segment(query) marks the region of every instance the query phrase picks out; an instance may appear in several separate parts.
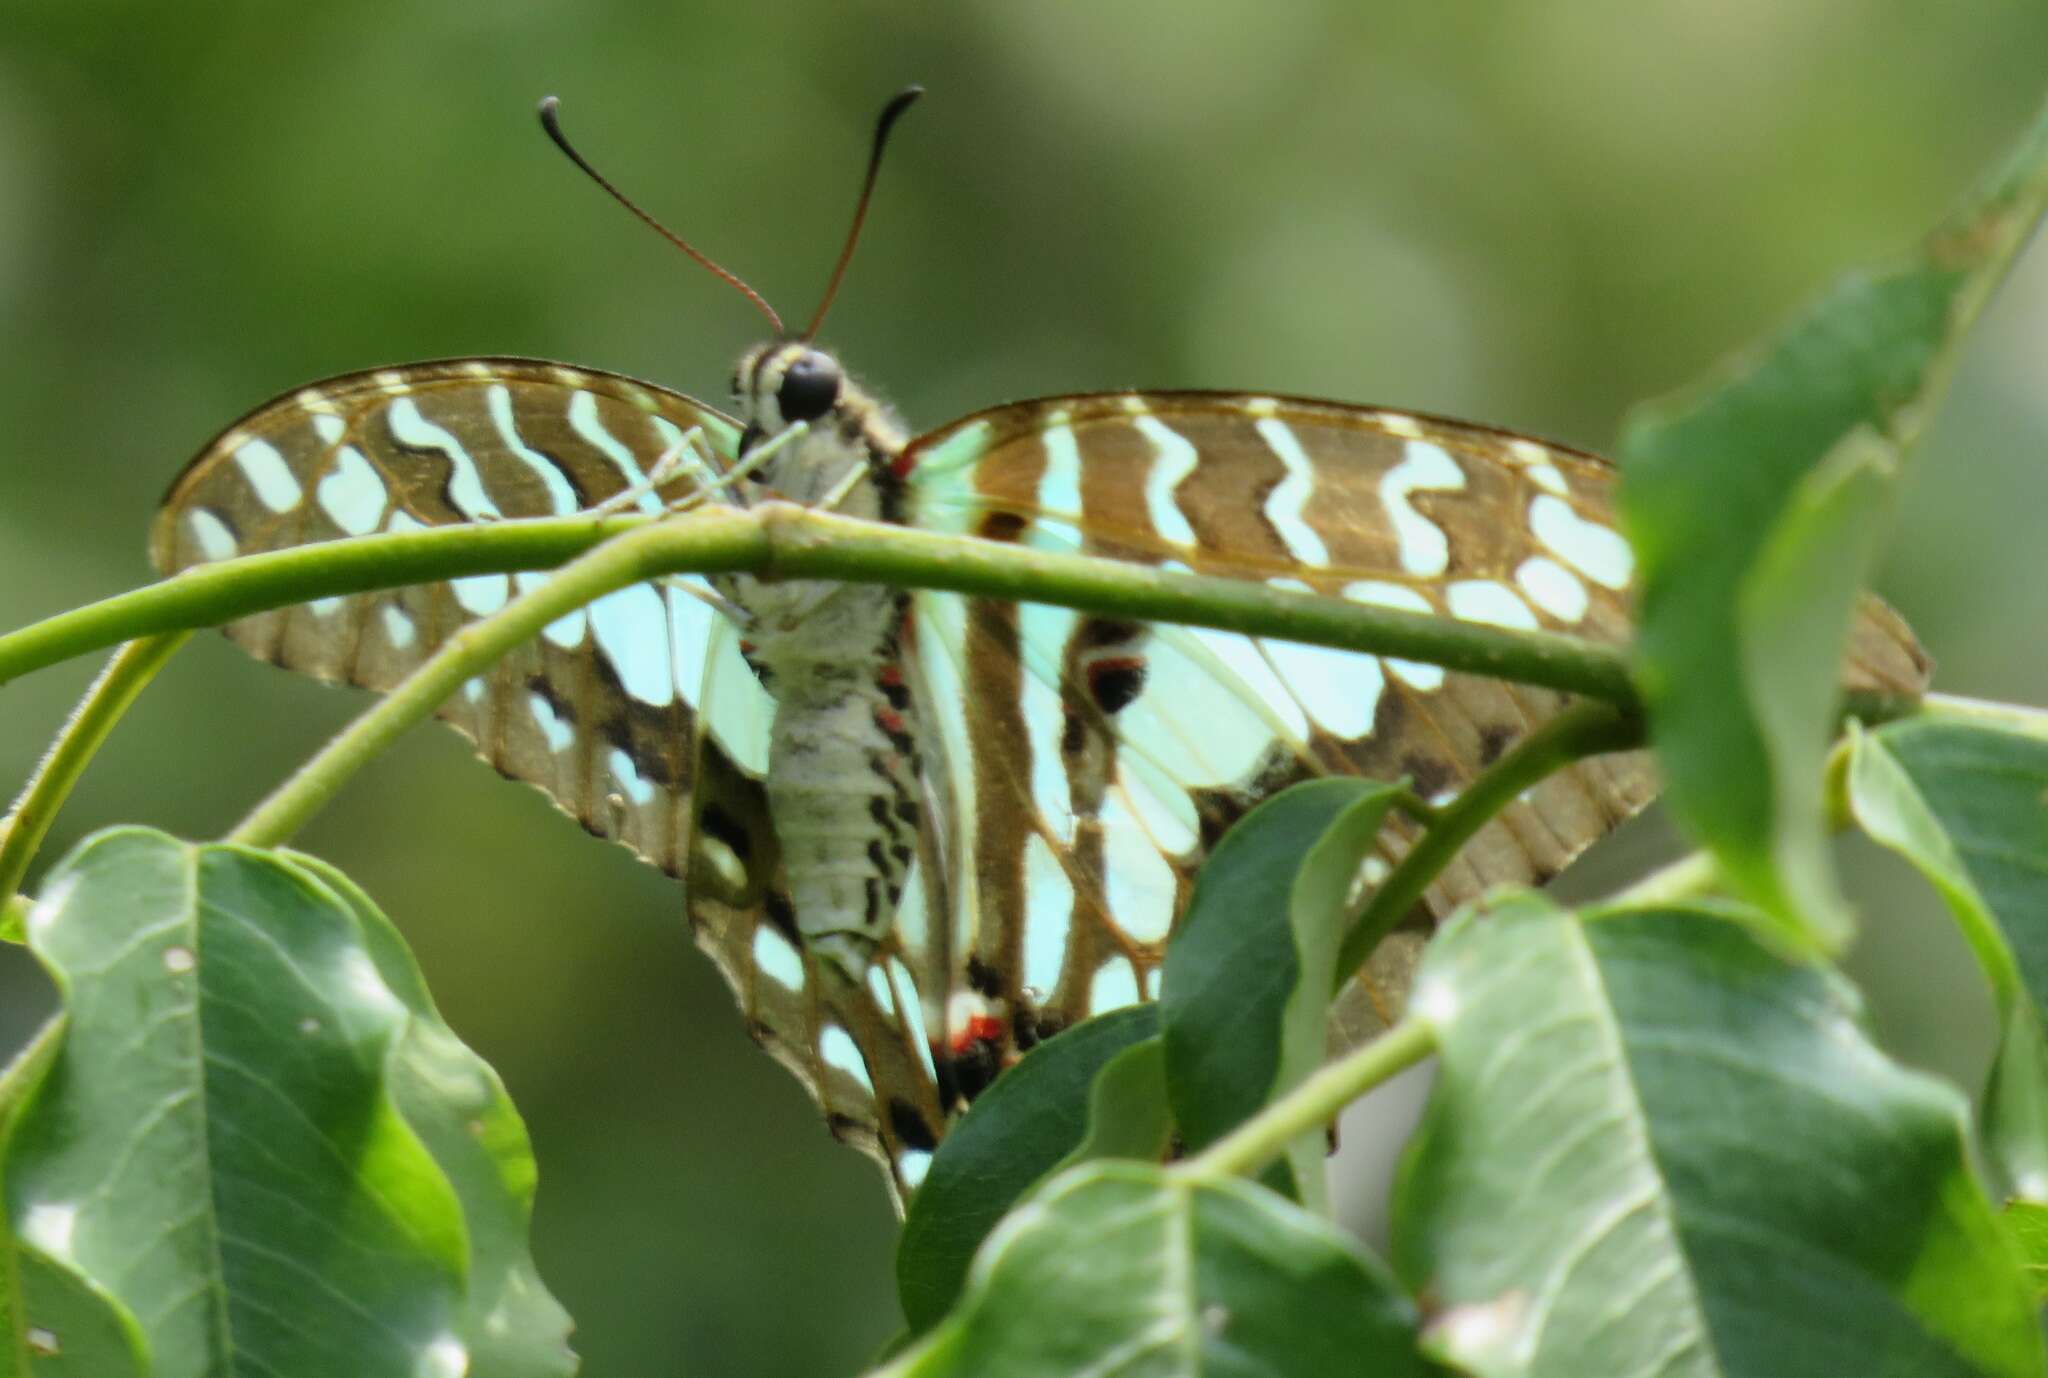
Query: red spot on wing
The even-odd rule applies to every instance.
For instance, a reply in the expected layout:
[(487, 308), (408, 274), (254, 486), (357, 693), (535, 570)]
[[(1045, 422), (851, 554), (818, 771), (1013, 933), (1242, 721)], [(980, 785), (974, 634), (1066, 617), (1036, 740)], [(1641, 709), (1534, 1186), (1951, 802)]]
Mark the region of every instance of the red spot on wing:
[(979, 1045), (1000, 1043), (1006, 1031), (1003, 1021), (991, 1015), (982, 1014), (970, 1017), (963, 1029), (951, 1036), (947, 1050), (954, 1057), (963, 1057)]

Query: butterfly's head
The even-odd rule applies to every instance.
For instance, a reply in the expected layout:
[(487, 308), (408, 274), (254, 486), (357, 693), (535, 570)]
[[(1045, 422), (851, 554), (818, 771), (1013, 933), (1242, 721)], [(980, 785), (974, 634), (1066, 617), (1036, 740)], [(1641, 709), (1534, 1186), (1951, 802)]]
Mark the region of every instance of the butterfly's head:
[(751, 438), (774, 435), (799, 422), (809, 425), (814, 431), (833, 428), (830, 418), (850, 394), (841, 365), (829, 354), (802, 342), (783, 341), (764, 343), (746, 352), (736, 365), (733, 381), (734, 398)]
[[(780, 495), (798, 501), (816, 501), (856, 466), (877, 474), (893, 472), (905, 444), (904, 429), (891, 412), (849, 379), (834, 356), (805, 342), (785, 339), (756, 346), (740, 357), (732, 378), (736, 408), (743, 427), (739, 451), (744, 457), (764, 445), (775, 445), (775, 453), (758, 470), (759, 481)], [(887, 515), (888, 503), (871, 513), (865, 500), (841, 507), (851, 515)], [(774, 442), (801, 424), (804, 436), (794, 444)]]
[(742, 455), (801, 424), (807, 428), (806, 438), (785, 453), (763, 458), (759, 477), (788, 497), (801, 501), (822, 475), (843, 474), (850, 465), (864, 462), (872, 472), (892, 471), (906, 443), (900, 427), (881, 405), (850, 386), (837, 360), (812, 344), (837, 293), (859, 237), (890, 130), (898, 118), (923, 92), (913, 85), (892, 98), (877, 119), (868, 164), (849, 231), (820, 302), (801, 336), (789, 336), (779, 315), (757, 291), (655, 219), (606, 179), (569, 143), (560, 126), (556, 98), (543, 99), (538, 114), (548, 136), (569, 159), (618, 202), (716, 276), (735, 288), (760, 310), (779, 338), (747, 351), (734, 371), (733, 391), (743, 425)]

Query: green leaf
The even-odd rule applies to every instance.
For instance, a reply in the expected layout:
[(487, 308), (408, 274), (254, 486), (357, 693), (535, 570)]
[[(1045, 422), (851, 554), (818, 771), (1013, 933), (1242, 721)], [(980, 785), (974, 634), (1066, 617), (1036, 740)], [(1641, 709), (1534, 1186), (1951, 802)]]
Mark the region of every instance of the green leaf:
[[(86, 1282), (22, 1246), (9, 1234), (0, 1244), (0, 1378), (75, 1374), (87, 1378), (141, 1378), (146, 1349), (140, 1327), (126, 1310), (92, 1289)], [(0, 1166), (4, 1166), (4, 1146), (17, 1112), (40, 1083), (61, 1046), (62, 1020), (51, 1020), (0, 1075)]]
[(0, 1330), (0, 1375), (10, 1378), (140, 1378), (162, 1371), (146, 1369), (147, 1345), (140, 1325), (132, 1314), (73, 1272), (10, 1240), (7, 1246), (14, 1259), (9, 1302), (21, 1327), (17, 1334)]
[(1163, 1040), (1155, 1036), (1128, 1047), (1104, 1063), (1090, 1087), (1087, 1129), (1083, 1140), (1055, 1167), (1054, 1172), (1099, 1158), (1126, 1158), (1157, 1162), (1163, 1159), (1172, 1145), (1174, 1126), (1166, 1091)]
[(1984, 1099), (1987, 1146), (2008, 1188), (2034, 1201), (2048, 1201), (2048, 946), (2048, 740), (1990, 726), (1925, 718), (1898, 722), (1856, 740), (1848, 774), (1850, 807), (1868, 835), (1912, 861), (1944, 897), (1990, 981), (2000, 1016), (2001, 1041)]
[(1432, 1371), (1415, 1350), (1415, 1310), (1381, 1266), (1346, 1236), (1271, 1191), (1240, 1181), (1192, 1182), (1154, 1165), (1104, 1161), (1062, 1174), (1005, 1221), (976, 1258), (969, 1290), (958, 1311), (918, 1346), (879, 1372), (895, 1378), (1071, 1374), (1188, 1375), (1368, 1375), (1372, 1378), (1417, 1378)]
[(1863, 1375), (2039, 1377), (2048, 1360), (2017, 1256), (1968, 1166), (1964, 1101), (1947, 1085), (1889, 1062), (1865, 1037), (1854, 991), (1823, 967), (1787, 965), (1740, 926), (1692, 909), (1627, 911), (1587, 924), (1526, 893), (1454, 920), (1431, 945), (1409, 1007), (1435, 1028), (1442, 1054), (1433, 1099), (1397, 1185), (1394, 1261), (1404, 1281), (1440, 1305), (1426, 1336), (1437, 1352), (1477, 1374), (1686, 1378)]
[[(1639, 563), (1639, 677), (1675, 816), (1717, 857), (1726, 875), (1798, 946), (1833, 949), (1845, 939), (1849, 921), (1833, 884), (1811, 803), (1830, 735), (1830, 715), (1855, 604), (1846, 591), (1863, 579), (1889, 509), (1889, 472), (1937, 401), (1962, 337), (2048, 201), (2048, 114), (2043, 114), (2009, 164), (1985, 182), (1915, 255), (1885, 269), (1848, 278), (1788, 328), (1676, 397), (1639, 409), (1624, 429), (1619, 511)], [(1911, 680), (1915, 668), (1895, 663), (1894, 677)]]
[(471, 1375), (569, 1375), (578, 1367), (567, 1341), (573, 1322), (541, 1281), (528, 1245), (537, 1172), (525, 1126), (497, 1074), (443, 1022), (415, 961), (395, 926), (358, 887), (326, 862), (289, 852), (290, 860), (326, 884), (353, 912), (379, 976), (412, 1016), (389, 1064), (390, 1092), (396, 1106), (451, 1183), (461, 1205), (469, 1253), (463, 1315), (455, 1330), (469, 1351)]
[(2024, 1273), (2038, 1304), (2048, 1303), (2048, 1206), (2028, 1201), (2007, 1202), (2002, 1218), (2022, 1258)]
[(1795, 488), (1739, 592), (1737, 615), (1743, 631), (1741, 671), (1752, 695), (1753, 721), (1771, 761), (1785, 766), (1770, 776), (1772, 828), (1762, 838), (1765, 862), (1748, 877), (1744, 892), (1764, 900), (1758, 912), (1772, 925), (1769, 931), (1794, 949), (1814, 944), (1833, 952), (1847, 944), (1854, 926), (1832, 875), (1820, 764), (1832, 737), (1845, 630), (1858, 604), (1861, 578), (1877, 551), (1879, 531), (1888, 521), (1895, 467), (1891, 447), (1861, 431), (1845, 439)]
[[(23, 1252), (137, 1317), (147, 1373), (253, 1372), (506, 1378), (568, 1372), (558, 1332), (552, 1348), (516, 1356), (508, 1343), (479, 1332), (467, 1285), (495, 1222), (464, 1220), (463, 1199), (436, 1160), (452, 1122), (502, 1167), (518, 1165), (488, 1087), (384, 978), (401, 952), (387, 927), (367, 938), (357, 909), (311, 872), (283, 858), (234, 846), (192, 847), (143, 829), (117, 829), (88, 840), (52, 873), (29, 922), (30, 942), (65, 998), (63, 1037), (46, 1074), (22, 1106), (2, 1163), (8, 1223)], [(63, 1354), (87, 1337), (40, 1313), (32, 1291), (26, 1321), (53, 1334)], [(479, 1302), (499, 1279), (476, 1271)], [(529, 1322), (500, 1308), (493, 1313), (518, 1331)], [(417, 1126), (406, 1115), (436, 1103)]]
[(1124, 1051), (1158, 1035), (1158, 1006), (1149, 1004), (1125, 1008), (1078, 1024), (1031, 1050), (988, 1088), (943, 1139), (926, 1176), (911, 1198), (898, 1248), (896, 1266), (899, 1297), (912, 1332), (920, 1333), (946, 1315), (963, 1287), (974, 1253), (1012, 1204), (1057, 1167), (1088, 1136), (1091, 1087), (1104, 1067)]
[[(1184, 1147), (1194, 1153), (1219, 1139), (1322, 1065), (1329, 1003), (1351, 890), (1398, 787), (1357, 779), (1323, 779), (1296, 786), (1257, 807), (1225, 834), (1199, 875), (1186, 913), (1167, 950), (1160, 1001), (1169, 1095)], [(1319, 1210), (1324, 1206), (1322, 1134), (1310, 1134), (1294, 1144), (1270, 1183)]]

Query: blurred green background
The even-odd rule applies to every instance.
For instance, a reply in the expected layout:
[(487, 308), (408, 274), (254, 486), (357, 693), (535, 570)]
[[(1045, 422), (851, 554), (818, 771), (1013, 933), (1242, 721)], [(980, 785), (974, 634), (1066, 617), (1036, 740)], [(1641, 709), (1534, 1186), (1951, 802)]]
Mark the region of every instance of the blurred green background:
[[(534, 100), (558, 92), (568, 128), (611, 175), (802, 320), (836, 251), (874, 110), (909, 80), (931, 89), (904, 126), (827, 342), (920, 424), (1021, 395), (1146, 385), (1290, 391), (1448, 412), (1605, 448), (1628, 402), (1674, 386), (1781, 317), (1843, 267), (1909, 243), (2031, 114), (2048, 71), (2048, 8), (2015, 0), (1635, 0), (1631, 3), (1228, 5), (1197, 0), (744, 6), (386, 0), (331, 6), (8, 0), (0, 24), (0, 626), (11, 626), (145, 581), (144, 529), (167, 479), (212, 432), (282, 388), (366, 365), (476, 352), (538, 354), (643, 375), (714, 400), (759, 322), (744, 304), (602, 199), (538, 135)], [(830, 1141), (794, 1083), (751, 1048), (714, 973), (688, 943), (672, 886), (471, 762), (451, 733), (423, 729), (357, 782), (302, 840), (361, 880), (409, 933), (451, 1022), (506, 1075), (542, 1162), (536, 1245), (594, 1375), (847, 1373), (893, 1329), (890, 1213), (874, 1170)], [(1918, 625), (1951, 692), (2048, 700), (2039, 611), (2048, 595), (2048, 253), (2034, 252), (1990, 315), (1920, 460), (1881, 587)], [(118, 819), (213, 835), (361, 705), (199, 640), (179, 657), (86, 779), (48, 852)], [(1855, 964), (1892, 1048), (1976, 1082), (1988, 1035), (1968, 960), (1902, 872), (1856, 851), (1872, 931)], [(7, 686), (0, 699), (0, 790), (20, 781), (93, 667), (78, 663)], [(0, 1050), (14, 1045), (49, 1006), (30, 961), (0, 950)], [(1369, 1223), (1378, 1194), (1368, 1161), (1343, 1198)]]

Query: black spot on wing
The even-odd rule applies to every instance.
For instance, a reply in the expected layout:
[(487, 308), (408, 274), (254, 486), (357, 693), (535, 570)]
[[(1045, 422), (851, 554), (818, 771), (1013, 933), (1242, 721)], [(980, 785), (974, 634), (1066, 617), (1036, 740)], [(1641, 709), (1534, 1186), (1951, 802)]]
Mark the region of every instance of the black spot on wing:
[(919, 1111), (902, 1098), (891, 1096), (887, 1105), (889, 1124), (897, 1139), (907, 1148), (928, 1151), (937, 1148), (938, 1134)]
[(1481, 766), (1489, 766), (1500, 758), (1516, 739), (1518, 732), (1516, 728), (1503, 725), (1491, 725), (1481, 729), (1478, 761)]
[(716, 800), (706, 802), (700, 816), (700, 825), (707, 834), (729, 848), (745, 867), (751, 863), (751, 837), (745, 828)]
[(998, 511), (989, 513), (982, 518), (976, 534), (986, 539), (1010, 542), (1017, 541), (1028, 524), (1024, 517), (1012, 512)]
[(545, 701), (560, 721), (572, 725), (576, 723), (577, 716), (572, 705), (545, 676), (531, 674), (526, 681), (527, 690)]
[(1096, 704), (1104, 713), (1113, 715), (1134, 701), (1142, 691), (1146, 680), (1146, 664), (1142, 658), (1133, 657), (1099, 661), (1089, 667), (1088, 676), (1089, 690)]
[(964, 1052), (937, 1059), (942, 1104), (950, 1106), (970, 1103), (991, 1085), (1001, 1070), (1001, 1050), (993, 1040), (977, 1040)]
[(1004, 997), (1003, 977), (1000, 972), (977, 956), (970, 956), (967, 964), (966, 975), (969, 987), (986, 998), (997, 999)]
[(1016, 1047), (1021, 1053), (1062, 1032), (1069, 1022), (1054, 1013), (1019, 1008), (1012, 1016), (1012, 1032)]
[(600, 725), (599, 732), (601, 738), (626, 756), (642, 779), (665, 788), (671, 788), (676, 784), (675, 775), (668, 758), (648, 748), (650, 744), (642, 734), (636, 732), (629, 718), (615, 717)]
[(770, 890), (762, 896), (763, 912), (768, 921), (786, 938), (794, 944), (801, 946), (801, 936), (797, 926), (794, 908), (787, 896), (777, 891)]
[(1086, 727), (1081, 717), (1069, 706), (1065, 709), (1060, 747), (1063, 755), (1072, 756), (1081, 752), (1087, 744)]
[(1089, 617), (1083, 619), (1075, 634), (1076, 645), (1085, 650), (1103, 648), (1141, 641), (1148, 634), (1144, 624), (1125, 619)]
[(1452, 768), (1441, 759), (1420, 753), (1411, 753), (1401, 758), (1401, 772), (1410, 779), (1414, 792), (1426, 800), (1436, 795), (1449, 784), (1452, 778)]

